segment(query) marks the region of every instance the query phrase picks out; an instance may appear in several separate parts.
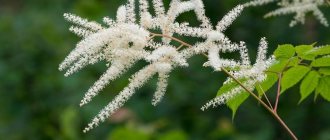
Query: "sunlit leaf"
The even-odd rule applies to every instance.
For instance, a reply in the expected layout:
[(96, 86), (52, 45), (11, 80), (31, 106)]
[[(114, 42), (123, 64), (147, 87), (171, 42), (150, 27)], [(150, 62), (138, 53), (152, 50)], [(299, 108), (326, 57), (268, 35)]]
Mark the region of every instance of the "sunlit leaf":
[(266, 92), (276, 83), (278, 79), (278, 75), (274, 73), (268, 73), (267, 76), (266, 80), (265, 80), (261, 83), (256, 85), (256, 87), (258, 94), (260, 97)]
[(277, 59), (284, 59), (282, 58), (286, 59), (285, 58), (287, 59), (293, 57), (295, 53), (295, 48), (290, 44), (286, 44), (284, 45), (279, 45), (277, 49), (275, 50), (274, 54)]
[(234, 118), (236, 114), (237, 110), (244, 101), (249, 97), (249, 93), (248, 93), (244, 91), (242, 92), (235, 96), (236, 97), (231, 99), (226, 103), (228, 107), (232, 110), (232, 118)]
[(283, 75), (281, 83), (281, 93), (282, 93), (299, 82), (310, 70), (310, 68), (305, 66), (298, 65), (298, 66), (293, 67), (291, 68), (287, 71), (283, 73)]
[(298, 56), (303, 59), (307, 60), (311, 60), (315, 59), (316, 55), (314, 54), (305, 53), (313, 49), (313, 46), (311, 45), (298, 45), (300, 46), (296, 46), (295, 49)]
[(321, 46), (323, 47), (316, 48), (312, 50), (307, 52), (308, 54), (319, 55), (325, 55), (330, 54), (330, 45), (326, 45), (328, 46)]
[(323, 67), (325, 68), (320, 68), (319, 71), (319, 73), (326, 75), (330, 75), (330, 67)]
[[(234, 119), (235, 113), (236, 115), (237, 110), (242, 103), (248, 98), (249, 94), (248, 92), (242, 91), (241, 93), (237, 93), (237, 95), (233, 98), (228, 101), (227, 101), (226, 105), (232, 110), (232, 116)], [(218, 90), (217, 96), (219, 96), (228, 92), (235, 88), (241, 86), (235, 82), (231, 82), (224, 85)], [(242, 82), (246, 81), (246, 79), (241, 79), (238, 81)]]
[(330, 66), (330, 57), (321, 57), (323, 58), (319, 58), (313, 61), (311, 65), (314, 67), (323, 67)]
[(317, 94), (318, 92), (322, 97), (328, 101), (330, 101), (330, 76), (324, 76), (326, 77), (322, 77), (320, 80), (316, 90), (317, 90)]
[(301, 98), (299, 102), (301, 102), (314, 91), (318, 84), (318, 83), (320, 76), (316, 71), (310, 71), (302, 81), (301, 85), (300, 86), (300, 90)]

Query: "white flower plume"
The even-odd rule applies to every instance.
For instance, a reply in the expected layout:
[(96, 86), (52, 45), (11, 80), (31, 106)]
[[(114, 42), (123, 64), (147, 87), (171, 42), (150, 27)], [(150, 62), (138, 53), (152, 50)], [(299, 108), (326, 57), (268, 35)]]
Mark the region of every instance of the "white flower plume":
[[(202, 0), (192, 0), (186, 1), (176, 0), (172, 0), (168, 9), (169, 10), (165, 10), (162, 0), (152, 0), (152, 5), (156, 15), (152, 15), (149, 11), (149, 4), (147, 0), (139, 0), (139, 13), (135, 13), (135, 0), (128, 0), (128, 3), (119, 7), (117, 11), (116, 19), (112, 19), (107, 17), (103, 18), (104, 26), (95, 22), (84, 19), (72, 14), (64, 14), (65, 19), (74, 24), (69, 30), (83, 38), (77, 44), (75, 49), (69, 54), (59, 66), (60, 71), (66, 70), (65, 76), (68, 76), (90, 64), (94, 64), (100, 61), (106, 61), (108, 68), (103, 74), (88, 90), (81, 101), (80, 105), (82, 106), (90, 102), (104, 87), (130, 69), (135, 62), (142, 60), (149, 64), (137, 72), (130, 78), (129, 83), (115, 98), (96, 115), (84, 130), (85, 133), (106, 120), (117, 110), (142, 86), (151, 78), (155, 75), (158, 75), (157, 89), (152, 100), (152, 105), (157, 105), (161, 100), (165, 94), (170, 74), (173, 69), (177, 67), (188, 67), (187, 59), (195, 55), (207, 53), (208, 61), (203, 65), (210, 66), (218, 71), (222, 68), (228, 68), (233, 75), (238, 78), (243, 77), (247, 77), (251, 79), (245, 82), (251, 89), (256, 81), (261, 81), (266, 77), (261, 73), (272, 63), (271, 59), (266, 59), (266, 55), (267, 43), (262, 39), (257, 58), (257, 63), (252, 66), (244, 42), (238, 44), (233, 42), (227, 37), (223, 33), (241, 13), (243, 9), (243, 5), (238, 5), (221, 19), (216, 26), (213, 26), (210, 21), (205, 15), (204, 6)], [(196, 27), (191, 27), (188, 22), (177, 22), (176, 18), (183, 13), (189, 11), (193, 11), (196, 15), (197, 19), (201, 24)], [(205, 41), (190, 45), (172, 36), (175, 34), (200, 38)], [(234, 52), (240, 52), (240, 60), (221, 58), (218, 53)], [(235, 97), (236, 92), (241, 89), (237, 88), (224, 99)], [(172, 46), (170, 41), (177, 41), (182, 46)], [(162, 37), (162, 41), (158, 42), (153, 38)], [(160, 30), (160, 33), (150, 32), (155, 30)]]
[[(234, 62), (229, 62), (223, 63), (226, 61), (221, 61), (218, 56), (213, 56), (208, 58), (217, 59), (212, 61), (214, 61), (215, 62), (210, 62), (210, 65), (214, 68), (226, 66), (229, 67), (237, 67), (241, 66), (241, 70), (233, 70), (229, 72), (237, 79), (246, 79), (244, 80), (246, 81), (242, 82), (245, 87), (250, 90), (254, 89), (256, 83), (259, 82), (259, 83), (266, 79), (266, 75), (267, 76), (264, 72), (266, 70), (273, 64), (275, 60), (273, 56), (267, 59), (266, 57), (267, 49), (267, 43), (265, 38), (262, 38), (260, 42), (257, 56), (256, 63), (255, 64), (251, 66), (250, 63), (251, 63), (247, 53), (246, 50), (245, 44), (242, 42), (240, 46), (240, 51), (241, 57), (245, 57), (241, 59), (247, 62), (238, 62), (232, 61)], [(204, 110), (210, 107), (216, 107), (216, 106), (224, 104), (229, 100), (242, 93), (244, 90), (242, 87), (238, 86), (234, 88), (227, 92), (222, 94), (222, 95), (216, 97), (204, 105), (201, 109)], [(225, 84), (234, 83), (233, 79), (229, 78), (223, 83)], [(208, 54), (212, 53), (212, 55), (217, 55), (219, 50), (220, 49), (215, 49), (217, 50), (211, 50), (213, 51)], [(238, 63), (243, 63), (241, 64)]]
[(320, 10), (318, 7), (323, 6), (328, 4), (326, 0), (254, 0), (244, 4), (244, 6), (248, 7), (251, 6), (257, 6), (267, 4), (273, 2), (277, 2), (278, 6), (280, 6), (281, 7), (277, 9), (273, 11), (272, 11), (265, 15), (266, 19), (268, 17), (283, 15), (291, 14), (295, 14), (294, 18), (293, 19), (290, 24), (291, 27), (294, 26), (299, 23), (304, 24), (305, 22), (305, 17), (307, 13), (312, 12), (313, 15), (318, 19), (321, 24), (327, 27), (329, 26), (329, 25), (324, 15)]

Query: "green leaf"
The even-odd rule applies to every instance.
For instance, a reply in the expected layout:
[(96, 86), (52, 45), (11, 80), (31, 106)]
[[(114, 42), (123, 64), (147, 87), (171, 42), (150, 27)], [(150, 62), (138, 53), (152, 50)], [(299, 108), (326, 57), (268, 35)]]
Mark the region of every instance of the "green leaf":
[(323, 74), (324, 75), (330, 75), (330, 67), (323, 67), (319, 69), (319, 73)]
[(299, 63), (299, 58), (297, 57), (293, 57), (288, 60), (289, 61), (287, 67), (293, 66), (297, 66)]
[(298, 65), (291, 68), (287, 71), (283, 73), (283, 75), (281, 83), (281, 93), (282, 93), (299, 82), (310, 70), (310, 68), (305, 66)]
[(268, 68), (268, 71), (277, 72), (281, 72), (284, 68), (288, 62), (290, 60), (286, 59), (288, 60), (281, 60), (276, 62), (271, 66)]
[(298, 56), (303, 59), (308, 60), (314, 60), (316, 56), (315, 54), (308, 54), (307, 52), (313, 49), (313, 46), (311, 45), (298, 45), (300, 46), (296, 46), (295, 49)]
[[(234, 118), (235, 115), (237, 110), (242, 103), (248, 98), (249, 94), (248, 92), (242, 91), (243, 92), (239, 93), (233, 98), (228, 101), (227, 101), (226, 105), (232, 110), (232, 117)], [(217, 95), (218, 96), (219, 96), (228, 92), (235, 88), (239, 87), (240, 85), (235, 82), (231, 82), (224, 85), (218, 90)], [(240, 79), (239, 81), (243, 83), (248, 79)]]
[(293, 57), (295, 53), (295, 49), (292, 45), (288, 44), (284, 44), (286, 45), (279, 45), (277, 49), (274, 52), (274, 56), (275, 54), (276, 59), (287, 59)]
[[(217, 96), (219, 96), (230, 91), (232, 89), (238, 86), (240, 86), (235, 82), (230, 82), (232, 83), (223, 84), (225, 85), (221, 86), (217, 93)], [(246, 80), (240, 80), (242, 82)]]
[(318, 47), (320, 48), (315, 48), (307, 53), (307, 54), (320, 55), (325, 55), (330, 54), (330, 45), (326, 45), (328, 46)]
[(256, 85), (256, 89), (258, 93), (259, 97), (260, 97), (267, 91), (276, 83), (278, 79), (278, 75), (274, 73), (269, 73), (268, 72), (267, 77), (262, 83)]
[(300, 86), (300, 90), (301, 98), (299, 102), (300, 103), (314, 91), (318, 84), (318, 83), (320, 76), (316, 71), (310, 71), (302, 81), (301, 85)]
[(322, 77), (320, 80), (316, 90), (318, 94), (319, 93), (320, 93), (322, 97), (328, 101), (330, 101), (330, 76), (324, 76), (326, 77)]
[(330, 66), (330, 57), (321, 57), (323, 58), (319, 58), (313, 61), (311, 65), (314, 67), (321, 67)]
[(238, 94), (233, 98), (228, 101), (226, 102), (228, 103), (226, 103), (228, 107), (232, 110), (232, 119), (234, 119), (235, 115), (237, 111), (237, 110), (242, 103), (249, 97), (249, 93), (245, 92), (242, 92)]
[(294, 66), (298, 65), (299, 60), (298, 57), (293, 57), (289, 59), (281, 59), (271, 66), (270, 67), (268, 70), (268, 71), (275, 72), (281, 72), (285, 67)]

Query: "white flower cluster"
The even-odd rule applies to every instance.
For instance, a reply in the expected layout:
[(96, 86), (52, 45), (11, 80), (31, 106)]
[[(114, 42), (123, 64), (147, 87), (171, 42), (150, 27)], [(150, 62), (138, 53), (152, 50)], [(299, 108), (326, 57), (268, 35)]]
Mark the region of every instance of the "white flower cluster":
[(257, 6), (267, 4), (273, 2), (277, 2), (278, 6), (280, 6), (280, 8), (270, 12), (264, 16), (267, 18), (268, 17), (283, 15), (290, 14), (296, 14), (290, 24), (290, 27), (294, 26), (298, 23), (304, 24), (305, 22), (305, 17), (307, 13), (312, 12), (315, 17), (319, 20), (321, 24), (327, 27), (329, 26), (329, 25), (324, 15), (320, 10), (319, 7), (328, 4), (326, 0), (254, 0), (244, 4), (245, 7), (253, 6)]
[[(238, 5), (221, 19), (216, 26), (213, 26), (205, 15), (204, 6), (202, 0), (191, 0), (187, 1), (175, 0), (171, 1), (169, 9), (166, 11), (161, 0), (152, 0), (153, 8), (156, 15), (152, 15), (149, 11), (149, 2), (146, 0), (139, 0), (139, 20), (135, 12), (135, 0), (129, 0), (127, 4), (119, 7), (117, 13), (116, 20), (105, 18), (103, 20), (106, 26), (86, 20), (72, 14), (63, 14), (66, 19), (74, 24), (69, 30), (83, 38), (59, 66), (60, 71), (66, 70), (65, 76), (70, 75), (88, 65), (96, 63), (100, 61), (106, 61), (108, 68), (104, 74), (90, 88), (86, 93), (80, 104), (82, 106), (89, 102), (107, 85), (113, 80), (119, 77), (135, 63), (141, 59), (149, 63), (149, 64), (134, 74), (130, 79), (128, 84), (92, 121), (83, 131), (87, 132), (108, 118), (117, 110), (134, 94), (136, 90), (142, 86), (152, 77), (157, 74), (158, 78), (157, 88), (152, 101), (153, 106), (159, 103), (166, 91), (170, 72), (176, 67), (184, 67), (188, 66), (187, 59), (195, 55), (208, 53), (208, 61), (203, 65), (210, 66), (219, 72), (222, 68), (231, 69), (230, 73), (237, 78), (250, 78), (246, 81), (247, 87), (253, 88), (255, 83), (265, 79), (264, 70), (269, 67), (273, 59), (266, 59), (266, 54), (267, 44), (264, 38), (261, 41), (256, 63), (252, 66), (244, 42), (237, 44), (230, 41), (223, 33), (232, 22), (236, 19), (243, 9), (243, 6)], [(175, 20), (179, 15), (188, 11), (194, 11), (201, 24), (197, 27), (192, 27), (186, 22), (179, 23)], [(220, 104), (236, 96), (242, 89), (234, 89), (224, 96), (212, 100), (210, 104)], [(191, 45), (184, 42), (173, 37), (173, 34), (201, 38), (205, 41)], [(237, 50), (242, 58), (238, 60), (221, 58), (218, 53), (235, 52)], [(176, 41), (182, 44), (179, 48), (171, 45), (171, 41)], [(153, 39), (156, 37), (162, 37), (162, 41), (158, 42)], [(160, 31), (160, 33), (154, 33), (150, 31)], [(210, 105), (205, 105), (203, 109), (208, 107)], [(229, 78), (226, 82), (231, 82)], [(181, 49), (184, 45), (185, 49)]]
[[(245, 87), (251, 91), (253, 91), (254, 88), (256, 83), (262, 81), (266, 79), (266, 74), (265, 76), (264, 71), (272, 65), (275, 61), (274, 55), (267, 59), (266, 57), (267, 49), (267, 43), (265, 39), (266, 38), (262, 38), (260, 42), (257, 56), (256, 63), (255, 64), (251, 66), (250, 63), (251, 63), (247, 53), (246, 48), (244, 43), (241, 43), (240, 47), (241, 49), (241, 54), (242, 60), (241, 62), (231, 63), (236, 65), (229, 66), (231, 65), (227, 66), (230, 67), (235, 66), (232, 68), (239, 67), (240, 67), (240, 69), (236, 71), (229, 71), (231, 75), (232, 75), (237, 79), (246, 79), (242, 81), (241, 81)], [(224, 104), (229, 100), (236, 96), (236, 95), (241, 94), (245, 91), (242, 87), (238, 86), (219, 96), (218, 96), (210, 101), (200, 109), (204, 110), (210, 107), (215, 107), (219, 105)], [(209, 50), (215, 52), (209, 52), (209, 55), (210, 61), (214, 61), (214, 65), (218, 64), (218, 65), (225, 62), (226, 63), (231, 64), (230, 62), (226, 62), (219, 59), (219, 57), (217, 53), (213, 53), (219, 51), (217, 50)], [(222, 84), (229, 84), (234, 82), (233, 79), (229, 78)], [(211, 57), (210, 56), (210, 55), (215, 55)], [(239, 63), (241, 64), (236, 64)]]

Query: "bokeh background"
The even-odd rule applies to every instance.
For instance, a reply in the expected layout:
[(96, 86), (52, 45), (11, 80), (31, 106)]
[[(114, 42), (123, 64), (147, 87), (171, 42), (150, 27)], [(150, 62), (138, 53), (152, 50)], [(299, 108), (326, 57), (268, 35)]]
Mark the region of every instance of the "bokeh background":
[[(62, 72), (58, 72), (58, 65), (75, 46), (79, 38), (68, 31), (70, 24), (63, 19), (63, 13), (70, 12), (92, 20), (101, 21), (104, 16), (114, 17), (117, 7), (126, 2), (119, 0), (0, 0), (0, 139), (17, 140), (37, 140), (46, 139), (67, 140), (94, 139), (117, 140), (184, 140), (188, 139), (197, 140), (213, 139), (222, 140), (282, 140), (289, 139), (287, 134), (264, 108), (250, 98), (242, 106), (233, 120), (229, 109), (225, 106), (219, 107), (202, 112), (199, 108), (214, 97), (225, 78), (224, 74), (212, 71), (212, 69), (201, 67), (206, 58), (198, 55), (189, 60), (190, 68), (176, 69), (170, 78), (168, 90), (164, 99), (157, 107), (151, 105), (152, 94), (155, 90), (155, 78), (138, 91), (126, 104), (124, 108), (107, 121), (86, 134), (81, 132), (84, 127), (128, 82), (129, 76), (142, 67), (144, 63), (139, 63), (124, 76), (113, 82), (90, 103), (84, 107), (80, 108), (79, 103), (84, 94), (106, 69), (105, 63), (101, 63), (88, 67), (70, 77), (64, 77)], [(275, 18), (263, 19), (263, 15), (269, 11), (276, 8), (275, 4), (267, 6), (245, 9), (243, 13), (226, 32), (226, 35), (234, 41), (246, 40), (250, 55), (254, 56), (257, 50), (258, 42), (261, 37), (267, 37), (270, 45), (269, 51), (271, 52), (280, 44), (291, 43), (296, 45), (301, 44), (311, 44), (315, 42), (319, 44), (330, 44), (330, 28), (323, 27), (312, 16), (308, 17), (305, 25), (299, 25), (292, 28), (288, 26), (292, 16), (283, 16)], [(330, 140), (330, 103), (320, 99), (314, 102), (311, 96), (298, 106), (299, 97), (299, 88), (291, 88), (280, 100), (279, 113), (300, 139), (315, 140)], [(227, 12), (236, 5), (247, 1), (220, 0), (205, 0), (206, 11), (214, 25)], [(196, 24), (193, 13), (186, 13), (179, 17), (179, 20), (186, 20)], [(330, 7), (323, 7), (322, 10), (330, 21)], [(275, 89), (269, 91), (269, 96), (274, 97)], [(193, 40), (185, 39), (189, 42), (193, 42)]]

